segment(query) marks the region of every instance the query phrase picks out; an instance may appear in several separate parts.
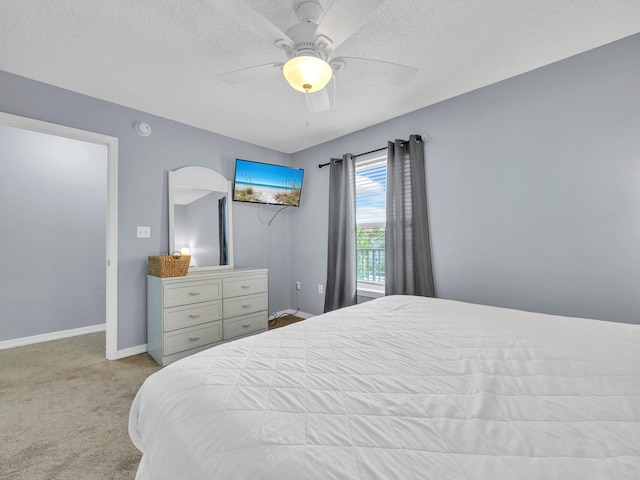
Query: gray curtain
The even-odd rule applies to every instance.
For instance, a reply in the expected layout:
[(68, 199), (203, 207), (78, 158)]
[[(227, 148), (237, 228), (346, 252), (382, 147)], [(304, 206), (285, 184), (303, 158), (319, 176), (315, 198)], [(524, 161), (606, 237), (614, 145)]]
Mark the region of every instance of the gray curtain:
[(424, 149), (424, 144), (420, 136), (412, 135), (408, 141), (400, 140), (388, 143), (387, 178), (385, 253), (385, 291), (387, 295), (399, 294), (435, 297), (435, 292), (432, 269), (428, 225)]
[(324, 309), (326, 312), (357, 303), (356, 244), (355, 189), (355, 167), (351, 154), (345, 154), (342, 160), (331, 159), (330, 166), (328, 249), (327, 280)]

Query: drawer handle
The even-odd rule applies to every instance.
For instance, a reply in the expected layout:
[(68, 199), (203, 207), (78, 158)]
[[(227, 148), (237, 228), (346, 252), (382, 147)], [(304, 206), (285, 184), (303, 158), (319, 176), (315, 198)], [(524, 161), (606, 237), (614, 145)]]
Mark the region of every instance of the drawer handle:
[(245, 289), (250, 288), (250, 285), (242, 285), (241, 288)]
[(196, 296), (200, 294), (200, 292), (198, 291), (193, 291), (189, 292), (189, 295), (194, 296)]
[(200, 314), (190, 314), (189, 317), (193, 319), (200, 317)]
[(189, 340), (192, 341), (196, 341), (200, 339), (202, 337), (198, 336), (196, 337), (189, 337)]
[(251, 306), (251, 304), (243, 304), (242, 306), (243, 308), (247, 308)]
[(252, 324), (242, 324), (242, 328), (249, 328), (251, 325)]

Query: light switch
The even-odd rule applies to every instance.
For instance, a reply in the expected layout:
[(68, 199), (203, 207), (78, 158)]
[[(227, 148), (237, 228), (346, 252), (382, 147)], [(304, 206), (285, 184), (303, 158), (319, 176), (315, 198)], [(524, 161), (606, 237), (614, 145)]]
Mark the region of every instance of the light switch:
[(138, 226), (137, 229), (137, 238), (150, 238), (150, 227), (148, 226)]

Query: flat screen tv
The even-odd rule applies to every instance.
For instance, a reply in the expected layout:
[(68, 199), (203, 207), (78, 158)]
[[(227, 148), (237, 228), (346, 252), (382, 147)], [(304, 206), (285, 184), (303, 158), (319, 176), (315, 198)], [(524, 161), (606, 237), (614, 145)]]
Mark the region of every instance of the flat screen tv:
[(304, 170), (290, 167), (245, 160), (237, 158), (235, 168), (233, 200), (237, 201), (288, 206), (299, 206), (301, 194)]

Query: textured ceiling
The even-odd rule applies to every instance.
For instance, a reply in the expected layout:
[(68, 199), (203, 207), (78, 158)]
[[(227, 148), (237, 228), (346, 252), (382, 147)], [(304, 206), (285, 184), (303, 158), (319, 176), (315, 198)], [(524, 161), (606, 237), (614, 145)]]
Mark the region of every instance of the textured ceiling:
[[(387, 0), (335, 51), (335, 55), (369, 58), (419, 67), (417, 78), (404, 90), (378, 86), (340, 77), (336, 84), (336, 110), (308, 114), (303, 94), (291, 89), (280, 75), (235, 86), (223, 83), (213, 77), (235, 69), (285, 60), (285, 53), (222, 15), (201, 0), (0, 0), (0, 70), (6, 71), (283, 152), (294, 152), (338, 137), (394, 117), (640, 32), (640, 0)], [(293, 9), (301, 0), (246, 0), (248, 4), (283, 31), (297, 22)], [(320, 1), (326, 9), (332, 1)]]

